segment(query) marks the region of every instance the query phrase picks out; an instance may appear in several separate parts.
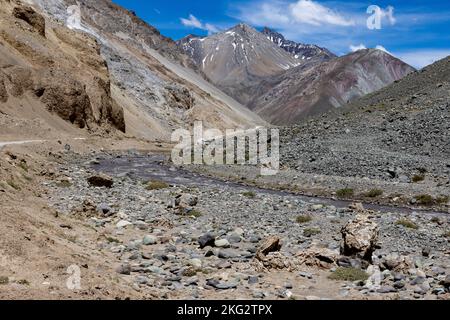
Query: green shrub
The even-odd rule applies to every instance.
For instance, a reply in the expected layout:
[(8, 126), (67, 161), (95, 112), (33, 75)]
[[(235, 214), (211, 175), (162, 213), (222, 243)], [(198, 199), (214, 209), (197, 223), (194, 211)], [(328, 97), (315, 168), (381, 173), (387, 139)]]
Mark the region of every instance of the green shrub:
[(399, 219), (396, 223), (396, 225), (400, 225), (404, 227), (417, 230), (418, 229), (419, 229), (418, 225), (411, 221), (412, 220), (404, 219)]
[(447, 204), (449, 202), (450, 198), (449, 196), (440, 196), (436, 198), (436, 203), (441, 204)]
[(0, 276), (0, 285), (7, 285), (9, 282), (9, 278), (5, 276)]
[(307, 215), (302, 215), (304, 216), (299, 216), (296, 218), (296, 222), (300, 224), (302, 224), (307, 223), (312, 221), (314, 219), (311, 216)]
[(197, 271), (193, 268), (187, 268), (189, 269), (185, 269), (182, 273), (183, 273), (183, 276), (188, 277), (192, 277), (196, 275), (197, 273)]
[(414, 175), (412, 178), (412, 181), (415, 183), (417, 183), (425, 180), (425, 176), (422, 174), (418, 175)]
[(350, 188), (345, 188), (336, 191), (336, 195), (341, 198), (352, 197), (354, 194), (354, 190)]
[(193, 211), (189, 212), (189, 216), (193, 217), (198, 218), (202, 216), (202, 213), (200, 211), (196, 210), (191, 210)]
[(365, 197), (374, 198), (376, 198), (382, 195), (383, 195), (384, 191), (379, 189), (373, 189), (369, 191), (364, 194)]
[(423, 194), (424, 195), (419, 195), (415, 197), (417, 204), (422, 205), (424, 205), (429, 206), (434, 204), (434, 200), (432, 196), (431, 195)]
[(340, 267), (328, 277), (330, 278), (328, 279), (339, 281), (366, 281), (369, 277), (369, 275), (364, 271), (360, 269), (352, 268), (344, 268)]
[(312, 237), (312, 236), (320, 234), (322, 232), (318, 229), (314, 228), (306, 228), (308, 229), (304, 229), (303, 234), (306, 237)]
[(158, 181), (154, 180), (146, 183), (146, 189), (149, 190), (159, 190), (169, 188), (169, 185), (166, 183), (162, 181)]
[(251, 198), (252, 199), (256, 197), (256, 193), (251, 191), (246, 192), (242, 193), (242, 195), (248, 198)]

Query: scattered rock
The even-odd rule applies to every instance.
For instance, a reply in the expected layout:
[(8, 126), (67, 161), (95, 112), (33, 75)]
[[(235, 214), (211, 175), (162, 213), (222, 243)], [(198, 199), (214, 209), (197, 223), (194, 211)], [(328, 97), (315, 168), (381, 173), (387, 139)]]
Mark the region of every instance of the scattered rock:
[(377, 243), (379, 230), (377, 224), (371, 220), (370, 216), (363, 214), (358, 214), (355, 219), (347, 223), (341, 231), (343, 238), (341, 245), (341, 254), (347, 256), (355, 256), (368, 261), (372, 261), (372, 255), (376, 248), (375, 247)]
[(119, 266), (116, 270), (117, 273), (124, 275), (130, 275), (131, 273), (131, 266), (128, 264), (123, 264)]
[(152, 235), (146, 235), (143, 239), (142, 243), (144, 244), (142, 245), (154, 245), (158, 243), (158, 238), (156, 236)]
[(272, 252), (277, 252), (281, 250), (280, 238), (279, 238), (275, 236), (271, 236), (265, 240), (258, 250), (256, 254), (257, 259), (263, 261), (268, 254)]
[(111, 188), (113, 185), (113, 180), (111, 177), (104, 174), (97, 174), (88, 178), (88, 182), (91, 186), (98, 187), (102, 187)]
[(219, 280), (213, 279), (209, 279), (211, 280), (207, 280), (207, 285), (208, 285), (217, 289), (222, 290), (226, 290), (235, 288), (238, 286), (238, 282), (237, 281), (221, 282)]
[(124, 228), (129, 226), (133, 224), (132, 223), (128, 221), (124, 220), (119, 221), (116, 225), (117, 228)]
[(215, 235), (214, 235), (210, 233), (206, 233), (198, 238), (198, 242), (200, 246), (201, 250), (202, 249), (206, 247), (209, 246), (213, 247), (215, 243)]
[(112, 216), (113, 214), (112, 210), (110, 206), (104, 203), (102, 203), (98, 205), (96, 209), (97, 212), (106, 217)]
[(195, 268), (198, 269), (200, 269), (202, 266), (202, 262), (201, 260), (197, 258), (192, 258), (194, 259), (189, 260), (189, 265), (190, 265)]
[(221, 240), (216, 240), (214, 243), (215, 246), (219, 248), (229, 248), (230, 246), (230, 244), (228, 240), (226, 239), (219, 239)]

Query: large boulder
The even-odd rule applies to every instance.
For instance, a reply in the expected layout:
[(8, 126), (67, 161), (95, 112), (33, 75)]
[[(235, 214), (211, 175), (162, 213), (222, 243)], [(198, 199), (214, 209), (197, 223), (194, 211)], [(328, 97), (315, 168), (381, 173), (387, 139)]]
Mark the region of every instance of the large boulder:
[(275, 236), (272, 236), (268, 238), (264, 240), (264, 241), (258, 250), (256, 254), (256, 258), (261, 261), (266, 260), (266, 257), (269, 253), (276, 252), (280, 251), (282, 246), (280, 242), (280, 238)]
[(36, 30), (41, 36), (45, 37), (45, 20), (43, 16), (36, 12), (33, 8), (26, 6), (21, 6), (19, 7), (15, 7), (12, 12), (13, 16), (26, 22), (32, 26), (34, 30)]
[(97, 174), (88, 178), (88, 180), (87, 180), (90, 185), (96, 187), (102, 187), (111, 188), (113, 185), (113, 179), (110, 177), (104, 174)]
[(347, 256), (354, 256), (371, 262), (373, 252), (375, 251), (379, 233), (378, 224), (371, 220), (370, 216), (366, 214), (360, 213), (354, 219), (350, 221), (343, 227), (341, 231), (343, 239), (341, 245), (341, 254)]

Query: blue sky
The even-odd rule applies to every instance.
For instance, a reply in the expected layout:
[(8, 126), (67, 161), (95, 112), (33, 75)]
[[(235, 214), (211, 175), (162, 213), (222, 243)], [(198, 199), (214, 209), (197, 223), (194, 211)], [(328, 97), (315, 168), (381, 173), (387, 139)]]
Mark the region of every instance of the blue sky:
[[(387, 1), (381, 0), (363, 1), (261, 0), (194, 0), (190, 1), (178, 0), (112, 0), (127, 8), (135, 11), (138, 16), (157, 28), (166, 36), (177, 39), (191, 33), (205, 35), (225, 30), (241, 22), (247, 23), (257, 28), (268, 26), (282, 33), (289, 39), (305, 43), (311, 43), (326, 47), (340, 55), (365, 47), (385, 50), (409, 63), (415, 67), (420, 68), (450, 54), (450, 0), (396, 0)], [(370, 29), (366, 21), (375, 15), (380, 18), (380, 24), (373, 26), (377, 19), (370, 19)], [(375, 11), (367, 12), (370, 5), (378, 6)]]

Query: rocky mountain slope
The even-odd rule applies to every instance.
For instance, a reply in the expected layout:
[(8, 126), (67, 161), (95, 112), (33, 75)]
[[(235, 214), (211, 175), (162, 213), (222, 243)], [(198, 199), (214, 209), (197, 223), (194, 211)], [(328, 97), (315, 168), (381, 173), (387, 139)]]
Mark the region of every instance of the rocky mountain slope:
[[(263, 120), (207, 82), (197, 70), (192, 60), (180, 50), (173, 41), (160, 35), (158, 31), (128, 11), (107, 0), (96, 1), (90, 0), (75, 1), (65, 0), (29, 0), (37, 12), (42, 12), (42, 16), (48, 23), (47, 31), (52, 34), (57, 29), (58, 34), (48, 38), (53, 39), (59, 37), (59, 41), (68, 43), (73, 46), (81, 46), (80, 42), (85, 42), (87, 47), (92, 46), (99, 62), (88, 61), (84, 63), (93, 69), (102, 68), (104, 79), (102, 84), (114, 106), (122, 113), (122, 125), (117, 125), (121, 129), (126, 128), (127, 134), (142, 138), (153, 139), (157, 138), (168, 139), (174, 129), (188, 127), (196, 120), (204, 120), (205, 127), (230, 128), (245, 128), (265, 124)], [(62, 50), (56, 49), (49, 50), (47, 43), (40, 40), (35, 46), (42, 49), (51, 60), (53, 54)], [(18, 29), (11, 33), (11, 38), (22, 37), (23, 30)], [(63, 70), (64, 62), (54, 67), (56, 76)], [(106, 111), (96, 111), (94, 106), (92, 113), (98, 117), (107, 115)], [(80, 81), (81, 85), (86, 85), (87, 90), (94, 90), (90, 82)], [(63, 82), (56, 77), (48, 76), (49, 81)], [(11, 9), (19, 3), (13, 0), (9, 5)], [(75, 84), (66, 84), (70, 87), (76, 88)], [(85, 75), (83, 68), (77, 71)], [(78, 118), (73, 122), (82, 123)], [(88, 111), (85, 117), (91, 117)], [(91, 40), (77, 40), (86, 38)], [(72, 115), (65, 115), (66, 119)]]
[(114, 128), (124, 132), (126, 128), (122, 109), (112, 98), (110, 88), (111, 81), (107, 66), (100, 54), (100, 47), (95, 39), (86, 34), (78, 33), (47, 20), (32, 8), (8, 1), (1, 1), (0, 18), (0, 98), (1, 124), (0, 134), (11, 137), (15, 135), (33, 137), (61, 133), (82, 134), (75, 128), (86, 128), (91, 132), (109, 131)]
[(347, 177), (362, 177), (385, 180), (403, 184), (420, 184), (425, 183), (431, 186), (449, 186), (450, 164), (448, 160), (450, 156), (450, 57), (421, 70), (410, 74), (403, 79), (379, 91), (362, 98), (343, 108), (296, 126), (284, 129), (282, 135), (282, 162), (287, 166), (302, 172)]
[(384, 52), (379, 50), (368, 49), (359, 51), (342, 57), (336, 58), (316, 66), (314, 62), (287, 71), (284, 73), (266, 80), (261, 86), (256, 94), (257, 98), (250, 104), (250, 108), (272, 123), (281, 125), (297, 123), (306, 117), (319, 114), (341, 106), (348, 102), (372, 92), (376, 91), (414, 71), (412, 67)]
[(338, 58), (328, 50), (314, 45), (305, 45), (286, 40), (282, 35), (266, 28), (261, 33), (243, 23), (227, 31), (203, 38), (192, 36), (188, 36), (178, 42), (180, 48), (194, 59), (197, 65), (211, 81), (272, 124), (287, 125), (296, 123), (309, 116), (319, 114), (341, 106), (354, 99), (380, 89), (414, 71), (412, 67), (384, 52), (377, 50), (364, 50)]
[(316, 45), (299, 43), (289, 40), (285, 39), (283, 35), (269, 28), (265, 27), (262, 32), (268, 39), (277, 45), (281, 48), (290, 53), (297, 59), (304, 60), (309, 60), (314, 59), (318, 61), (327, 61), (333, 58), (338, 57), (326, 48), (322, 48)]
[(280, 48), (255, 29), (245, 24), (240, 24), (226, 31), (203, 38), (196, 37), (191, 35), (179, 41), (179, 46), (194, 59), (197, 65), (213, 83), (245, 105), (249, 104), (254, 97), (253, 90), (266, 78), (298, 66), (303, 62)]

